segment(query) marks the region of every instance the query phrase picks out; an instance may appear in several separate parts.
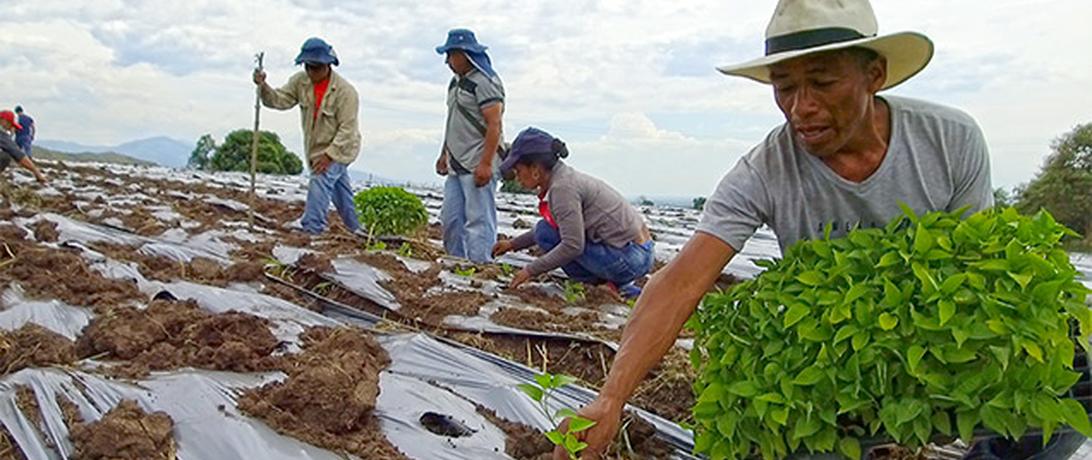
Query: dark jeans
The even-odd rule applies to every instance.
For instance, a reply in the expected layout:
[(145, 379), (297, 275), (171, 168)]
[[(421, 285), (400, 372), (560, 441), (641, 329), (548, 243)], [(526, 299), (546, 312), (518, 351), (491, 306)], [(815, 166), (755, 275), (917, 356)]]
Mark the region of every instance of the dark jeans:
[[(586, 241), (584, 251), (581, 255), (561, 268), (573, 280), (590, 284), (599, 284), (611, 282), (618, 286), (623, 286), (647, 274), (652, 268), (654, 258), (653, 241), (641, 245), (631, 242), (624, 247), (618, 248), (604, 244)], [(561, 238), (558, 230), (549, 225), (545, 220), (540, 220), (535, 227), (534, 233), (536, 244), (544, 251), (550, 251), (560, 243)]]

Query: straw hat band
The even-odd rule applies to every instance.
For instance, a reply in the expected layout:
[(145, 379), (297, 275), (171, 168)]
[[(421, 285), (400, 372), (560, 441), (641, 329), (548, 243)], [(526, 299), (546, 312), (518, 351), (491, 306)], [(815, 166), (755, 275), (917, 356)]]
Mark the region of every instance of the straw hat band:
[(834, 43), (856, 40), (868, 37), (856, 30), (839, 27), (828, 27), (797, 32), (768, 38), (766, 42), (766, 48), (765, 52), (767, 56), (779, 53), (817, 47)]

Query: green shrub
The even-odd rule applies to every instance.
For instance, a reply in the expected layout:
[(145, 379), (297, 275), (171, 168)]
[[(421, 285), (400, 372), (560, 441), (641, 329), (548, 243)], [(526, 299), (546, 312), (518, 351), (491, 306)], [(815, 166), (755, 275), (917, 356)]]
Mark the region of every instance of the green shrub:
[(374, 187), (358, 192), (353, 199), (361, 223), (364, 229), (374, 236), (409, 235), (419, 230), (427, 224), (428, 214), (421, 200), (416, 196), (398, 187)]
[(806, 240), (789, 248), (782, 260), (763, 262), (767, 272), (726, 292), (708, 296), (690, 324), (698, 333), (692, 359), (700, 374), (695, 386), (696, 450), (715, 458), (739, 458), (759, 453), (765, 458), (783, 458), (793, 451), (837, 452), (859, 459), (861, 439), (877, 435), (913, 447), (927, 442), (937, 435), (957, 435), (968, 442), (977, 426), (1017, 439), (1031, 428), (1042, 428), (1047, 438), (1064, 423), (1087, 435), (1092, 429), (1082, 405), (1063, 396), (1081, 375), (1072, 370), (1075, 348), (1071, 327), (1080, 324), (1079, 343), (1087, 349), (1092, 314), (1084, 302), (1088, 292), (1058, 241), (1072, 233), (1044, 212), (1028, 218), (1010, 209), (981, 211), (960, 222), (961, 212), (916, 216), (910, 211), (884, 228), (854, 230), (842, 239)]

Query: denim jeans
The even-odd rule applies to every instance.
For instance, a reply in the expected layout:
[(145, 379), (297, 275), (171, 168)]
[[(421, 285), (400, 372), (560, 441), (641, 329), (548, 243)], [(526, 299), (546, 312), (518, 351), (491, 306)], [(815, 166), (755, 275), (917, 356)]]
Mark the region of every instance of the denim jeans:
[(17, 145), (21, 148), (28, 157), (32, 157), (32, 141), (28, 139), (26, 140), (21, 140), (17, 139), (16, 141)]
[(301, 221), (301, 225), (304, 231), (311, 234), (321, 234), (327, 226), (327, 214), (332, 200), (342, 221), (350, 232), (355, 232), (361, 227), (355, 209), (349, 175), (347, 169), (347, 165), (331, 161), (326, 171), (321, 174), (312, 174), (310, 180), (304, 213)]
[(443, 243), (446, 252), (450, 255), (467, 259), (477, 263), (486, 263), (492, 261), (492, 250), (497, 238), (497, 218), (495, 200), (497, 181), (495, 177), (485, 186), (477, 188), (473, 174), (448, 175), (445, 184), (444, 195), (441, 213), (441, 222), (443, 230)]
[[(653, 241), (640, 245), (632, 241), (622, 248), (586, 241), (584, 251), (578, 258), (560, 268), (573, 280), (589, 284), (599, 284), (610, 282), (618, 286), (626, 285), (647, 274), (652, 268), (654, 258)], [(536, 244), (544, 251), (550, 251), (560, 243), (561, 239), (559, 231), (551, 226), (544, 220), (539, 220), (534, 230)]]

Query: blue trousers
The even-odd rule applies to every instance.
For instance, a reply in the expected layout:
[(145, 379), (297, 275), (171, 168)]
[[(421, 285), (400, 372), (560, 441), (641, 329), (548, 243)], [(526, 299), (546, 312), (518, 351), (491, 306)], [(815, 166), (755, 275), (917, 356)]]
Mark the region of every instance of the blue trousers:
[[(631, 242), (621, 249), (604, 244), (585, 241), (584, 251), (579, 257), (560, 268), (573, 280), (589, 284), (601, 284), (609, 281), (617, 286), (626, 285), (650, 272), (654, 260), (653, 241), (641, 245)], [(534, 230), (536, 244), (544, 251), (550, 251), (560, 243), (561, 239), (559, 231), (551, 226), (544, 220), (539, 220)]]
[(496, 178), (491, 179), (490, 183), (482, 187), (477, 187), (472, 174), (448, 175), (446, 180), (441, 215), (444, 249), (450, 255), (467, 259), (477, 263), (489, 263), (492, 259), (492, 249), (496, 242), (497, 232), (497, 218), (495, 200), (497, 184)]
[(32, 140), (28, 139), (16, 139), (17, 144), (24, 152), (28, 157), (32, 157)]
[(321, 234), (327, 227), (327, 215), (331, 200), (348, 231), (355, 232), (361, 227), (355, 209), (349, 175), (347, 169), (347, 165), (332, 161), (324, 173), (311, 175), (306, 203), (301, 225), (304, 231), (311, 234)]

